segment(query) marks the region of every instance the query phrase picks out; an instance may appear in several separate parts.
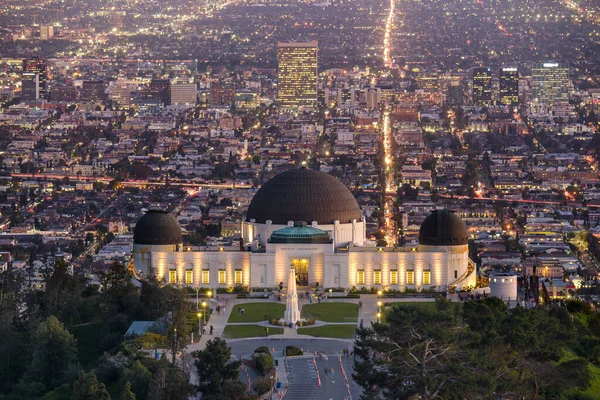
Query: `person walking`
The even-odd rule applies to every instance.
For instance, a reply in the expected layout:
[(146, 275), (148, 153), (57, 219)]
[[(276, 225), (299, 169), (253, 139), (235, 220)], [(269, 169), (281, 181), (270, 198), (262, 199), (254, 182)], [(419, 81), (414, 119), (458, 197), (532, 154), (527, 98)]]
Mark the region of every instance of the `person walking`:
[(214, 329), (213, 325), (210, 325), (210, 335), (213, 335)]

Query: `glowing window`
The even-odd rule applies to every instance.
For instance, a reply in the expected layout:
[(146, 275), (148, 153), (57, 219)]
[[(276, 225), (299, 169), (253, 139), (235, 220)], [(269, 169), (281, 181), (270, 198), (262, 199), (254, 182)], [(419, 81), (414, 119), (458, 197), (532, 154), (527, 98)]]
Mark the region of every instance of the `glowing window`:
[(193, 282), (193, 270), (186, 270), (185, 273), (185, 283), (188, 284), (192, 284)]
[(398, 284), (398, 271), (396, 270), (392, 270), (390, 276), (390, 282), (393, 286), (394, 285)]
[(242, 278), (242, 270), (235, 270), (235, 284), (241, 284), (243, 283)]
[(208, 270), (202, 270), (202, 284), (209, 284), (210, 282), (210, 271)]
[(407, 272), (407, 284), (410, 285), (414, 285), (414, 271), (410, 270), (408, 271)]
[(381, 283), (381, 270), (375, 270), (374, 273), (374, 284), (376, 284), (380, 285)]
[(425, 271), (423, 271), (423, 284), (426, 285), (430, 285), (431, 283), (431, 272), (427, 270)]
[(226, 282), (226, 272), (224, 269), (220, 269), (218, 272), (218, 283), (221, 284), (225, 284)]
[(169, 270), (169, 283), (173, 284), (177, 283), (177, 274), (176, 270)]
[(357, 284), (365, 284), (365, 274), (364, 270), (357, 270)]

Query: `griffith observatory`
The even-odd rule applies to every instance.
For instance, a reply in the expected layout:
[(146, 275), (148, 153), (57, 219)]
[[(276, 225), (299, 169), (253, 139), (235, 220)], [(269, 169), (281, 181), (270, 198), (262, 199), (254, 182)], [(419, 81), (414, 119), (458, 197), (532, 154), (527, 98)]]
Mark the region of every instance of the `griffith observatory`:
[(302, 168), (284, 171), (262, 185), (251, 201), (246, 215), (241, 223), (242, 241), (240, 246), (198, 251), (185, 251), (182, 241), (182, 230), (175, 217), (164, 211), (150, 210), (138, 220), (134, 230), (133, 261), (135, 270), (142, 279), (152, 273), (164, 283), (183, 284), (195, 287), (225, 288), (240, 285), (256, 288), (274, 288), (287, 283), (290, 269), (295, 268), (297, 286), (332, 288), (372, 287), (399, 290), (410, 289), (446, 291), (451, 288), (460, 288), (476, 285), (476, 268), (468, 256), (468, 235), (465, 223), (449, 210), (434, 210), (420, 226), (418, 250), (414, 251), (391, 247), (376, 247), (366, 240), (366, 223), (355, 197), (347, 187), (335, 177), (323, 172)]

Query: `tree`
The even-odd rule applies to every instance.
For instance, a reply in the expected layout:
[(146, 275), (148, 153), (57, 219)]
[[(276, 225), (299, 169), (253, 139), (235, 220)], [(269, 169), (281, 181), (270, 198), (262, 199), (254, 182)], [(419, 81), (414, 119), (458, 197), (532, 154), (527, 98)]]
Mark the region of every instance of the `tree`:
[(195, 365), (197, 369), (199, 377), (199, 391), (202, 392), (202, 398), (207, 400), (238, 399), (244, 396), (244, 388), (239, 381), (239, 370), (241, 363), (240, 361), (230, 361), (231, 355), (231, 350), (227, 345), (226, 341), (220, 338), (216, 338), (208, 341), (204, 350), (194, 352), (192, 355), (197, 358)]
[(187, 400), (194, 389), (189, 383), (183, 371), (177, 367), (170, 364), (164, 356), (158, 363), (151, 382), (148, 389), (148, 400)]
[(103, 383), (99, 383), (96, 376), (93, 372), (87, 373), (81, 371), (77, 380), (73, 384), (74, 400), (109, 400), (110, 396)]
[(65, 329), (63, 324), (54, 316), (50, 316), (47, 320), (41, 323), (38, 327), (33, 336), (32, 344), (33, 348), (32, 355), (33, 355), (29, 371), (30, 377), (34, 380), (43, 383), (48, 389), (52, 389), (62, 383), (62, 374), (71, 366), (76, 363), (77, 353), (77, 346), (74, 337)]
[(575, 336), (572, 320), (564, 308), (532, 309), (528, 310), (518, 307), (510, 311), (500, 299), (490, 298), (463, 304), (437, 300), (435, 309), (407, 305), (395, 306), (386, 316), (386, 323), (379, 323), (370, 328), (358, 330), (358, 338), (355, 344), (355, 379), (364, 389), (362, 399), (380, 398), (385, 399), (412, 398), (426, 399), (501, 398), (565, 398), (573, 388), (585, 389), (589, 384), (589, 373), (585, 359), (577, 359), (560, 362), (565, 348)]
[(121, 395), (121, 400), (136, 400), (136, 396), (131, 390), (131, 383), (128, 381), (127, 381)]
[(130, 367), (125, 370), (124, 377), (129, 385), (131, 390), (137, 398), (143, 399), (147, 397), (148, 388), (149, 384), (152, 379), (152, 373), (137, 359)]

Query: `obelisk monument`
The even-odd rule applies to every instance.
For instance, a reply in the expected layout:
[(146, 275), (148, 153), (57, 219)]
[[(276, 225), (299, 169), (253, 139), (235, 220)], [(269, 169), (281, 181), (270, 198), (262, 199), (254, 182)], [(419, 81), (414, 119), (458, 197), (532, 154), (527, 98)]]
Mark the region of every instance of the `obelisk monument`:
[(291, 323), (295, 324), (300, 318), (300, 314), (298, 306), (298, 297), (296, 284), (296, 280), (295, 269), (291, 268), (288, 275), (288, 281), (286, 303), (286, 309), (284, 315), (284, 319), (287, 324)]

